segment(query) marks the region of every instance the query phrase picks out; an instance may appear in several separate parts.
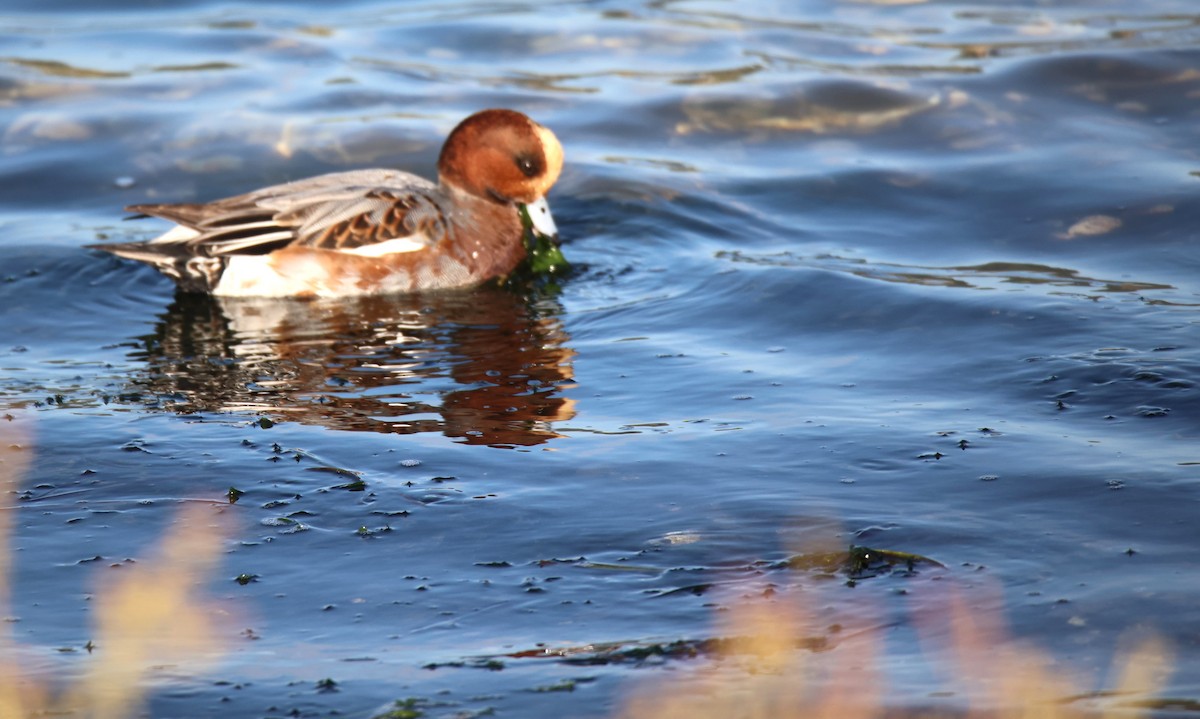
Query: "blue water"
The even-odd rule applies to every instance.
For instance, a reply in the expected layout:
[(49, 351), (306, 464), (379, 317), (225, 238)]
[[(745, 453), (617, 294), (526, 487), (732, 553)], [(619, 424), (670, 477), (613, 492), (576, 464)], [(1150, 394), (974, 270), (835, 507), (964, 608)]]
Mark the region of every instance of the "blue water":
[[(334, 9), (293, 0), (244, 7), (214, 3), (7, 4), (0, 14), (0, 401), (31, 462), (12, 508), (10, 626), (24, 663), (47, 681), (67, 681), (104, 656), (79, 650), (92, 637), (90, 597), (110, 566), (151, 553), (183, 505), (208, 504), (226, 523), (221, 568), (204, 589), (230, 618), (219, 663), (155, 678), (147, 698), (150, 716), (362, 716), (405, 696), (442, 701), (435, 714), (613, 716), (631, 691), (711, 658), (636, 661), (619, 651), (582, 665), (522, 654), (539, 648), (634, 647), (723, 637), (715, 615), (767, 589), (814, 612), (817, 627), (861, 621), (884, 641), (889, 706), (960, 706), (921, 670), (931, 653), (914, 618), (954, 594), (1098, 683), (1129, 632), (1158, 631), (1176, 647), (1164, 696), (1200, 701), (1196, 559), (1199, 403), (1196, 93), (1200, 16), (1189, 2), (851, 2), (347, 3)], [(122, 206), (142, 201), (201, 201), (326, 171), (389, 165), (431, 176), (442, 137), (463, 116), (489, 105), (518, 108), (556, 131), (568, 163), (550, 198), (573, 272), (551, 285), (336, 303), (228, 302), (182, 297), (155, 271), (80, 248), (90, 242), (149, 238), (162, 224), (123, 220)], [(861, 579), (780, 564), (809, 547), (853, 544), (918, 554), (945, 564)], [(529, 691), (577, 679), (573, 692)], [(247, 494), (223, 505), (230, 486)]]

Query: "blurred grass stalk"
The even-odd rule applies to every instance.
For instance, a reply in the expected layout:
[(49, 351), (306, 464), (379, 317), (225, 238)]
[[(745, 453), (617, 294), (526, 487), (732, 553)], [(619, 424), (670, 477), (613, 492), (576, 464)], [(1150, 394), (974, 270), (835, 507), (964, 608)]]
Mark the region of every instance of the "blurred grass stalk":
[[(112, 570), (100, 578), (93, 594), (94, 635), (89, 644), (82, 674), (51, 687), (47, 676), (27, 676), (16, 658), (27, 651), (17, 645), (6, 621), (0, 629), (0, 717), (65, 716), (93, 719), (122, 719), (136, 715), (153, 672), (181, 665), (193, 674), (218, 658), (220, 650), (214, 612), (197, 597), (196, 587), (213, 574), (220, 549), (222, 535), (213, 505), (195, 503), (179, 513), (167, 535), (158, 544), (157, 556)], [(14, 500), (21, 480), (32, 459), (31, 430), (20, 416), (0, 426), (0, 483), (6, 500), (0, 514), (0, 612), (11, 607), (8, 581), (13, 569), (9, 544), (18, 508)]]
[(885, 633), (892, 627), (863, 616), (857, 624), (843, 621), (829, 646), (812, 651), (811, 640), (823, 633), (800, 607), (780, 593), (769, 599), (738, 599), (724, 615), (714, 635), (731, 638), (717, 657), (687, 668), (673, 666), (669, 677), (644, 682), (618, 715), (619, 719), (866, 719), (936, 717), (943, 719), (1137, 719), (1162, 702), (1153, 698), (1170, 674), (1169, 652), (1161, 641), (1152, 638), (1119, 652), (1109, 676), (1110, 690), (1074, 676), (1039, 650), (1010, 639), (999, 625), (999, 609), (973, 610), (962, 597), (950, 591), (931, 606), (913, 613), (922, 652), (941, 684), (915, 689), (931, 699), (928, 709), (897, 705), (903, 694), (891, 693), (877, 662), (884, 656)]

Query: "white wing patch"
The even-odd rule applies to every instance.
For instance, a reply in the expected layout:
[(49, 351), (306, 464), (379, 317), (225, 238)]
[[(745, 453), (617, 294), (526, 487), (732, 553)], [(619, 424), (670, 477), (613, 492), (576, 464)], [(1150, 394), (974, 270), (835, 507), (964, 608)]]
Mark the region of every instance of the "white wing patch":
[(381, 257), (387, 255), (419, 251), (427, 248), (430, 243), (411, 237), (401, 237), (349, 249), (337, 250), (344, 253), (369, 257)]

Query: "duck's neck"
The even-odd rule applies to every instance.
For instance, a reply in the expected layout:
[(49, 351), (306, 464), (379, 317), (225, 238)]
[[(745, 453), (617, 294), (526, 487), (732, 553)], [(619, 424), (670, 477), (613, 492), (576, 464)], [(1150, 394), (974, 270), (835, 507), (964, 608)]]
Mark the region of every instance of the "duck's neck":
[(499, 202), (451, 188), (443, 191), (455, 193), (452, 204), (455, 210), (447, 219), (449, 243), (446, 249), (479, 280), (509, 274), (525, 257), (524, 232), (518, 208), (515, 204)]

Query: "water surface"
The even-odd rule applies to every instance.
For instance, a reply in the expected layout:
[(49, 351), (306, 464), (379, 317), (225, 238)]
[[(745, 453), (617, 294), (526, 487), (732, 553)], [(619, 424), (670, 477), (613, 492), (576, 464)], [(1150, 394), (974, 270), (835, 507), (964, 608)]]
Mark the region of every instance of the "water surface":
[[(61, 6), (16, 1), (0, 12), (0, 401), (33, 461), (13, 501), (11, 631), (36, 674), (65, 681), (103, 656), (86, 652), (96, 580), (156, 546), (183, 504), (224, 502), (230, 486), (246, 493), (224, 509), (223, 561), (206, 589), (229, 614), (227, 654), (212, 668), (177, 667), (150, 687), (151, 716), (364, 716), (401, 697), (436, 698), (435, 714), (612, 716), (632, 689), (708, 659), (641, 658), (636, 649), (722, 637), (713, 617), (747, 597), (769, 594), (806, 605), (831, 653), (855, 645), (828, 627), (857, 620), (883, 641), (889, 706), (961, 707), (962, 694), (938, 685), (916, 617), (957, 594), (1101, 685), (1115, 650), (1128, 633), (1153, 628), (1173, 641), (1175, 671), (1161, 695), (1200, 701), (1195, 567), (1200, 360), (1196, 181), (1200, 14), (1187, 2), (782, 2), (348, 3), (334, 9), (293, 0), (246, 7), (200, 1)], [(151, 237), (162, 225), (121, 219), (127, 203), (206, 200), (325, 171), (388, 165), (432, 176), (441, 139), (461, 117), (486, 106), (516, 107), (555, 130), (568, 151), (565, 173), (550, 198), (574, 272), (550, 284), (337, 303), (221, 302), (180, 295), (156, 272), (81, 248), (91, 242)], [(787, 563), (806, 548), (856, 544), (918, 554), (940, 562), (848, 582), (843, 570)], [(546, 646), (589, 661), (536, 656)]]

